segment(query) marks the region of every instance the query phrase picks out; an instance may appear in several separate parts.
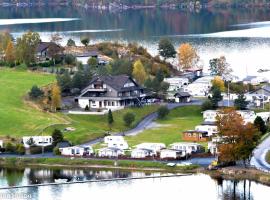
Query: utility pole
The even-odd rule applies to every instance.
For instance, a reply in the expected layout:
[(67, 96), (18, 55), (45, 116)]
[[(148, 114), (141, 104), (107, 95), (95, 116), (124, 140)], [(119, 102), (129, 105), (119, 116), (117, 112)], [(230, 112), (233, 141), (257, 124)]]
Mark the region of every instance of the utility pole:
[(228, 82), (228, 98), (227, 103), (228, 105), (226, 106), (230, 107), (230, 94), (229, 81)]

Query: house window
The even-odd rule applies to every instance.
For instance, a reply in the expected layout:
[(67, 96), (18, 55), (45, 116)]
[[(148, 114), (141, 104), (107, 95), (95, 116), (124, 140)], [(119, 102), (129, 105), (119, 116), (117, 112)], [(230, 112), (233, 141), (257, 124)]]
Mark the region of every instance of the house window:
[(112, 106), (115, 106), (115, 102), (112, 102)]

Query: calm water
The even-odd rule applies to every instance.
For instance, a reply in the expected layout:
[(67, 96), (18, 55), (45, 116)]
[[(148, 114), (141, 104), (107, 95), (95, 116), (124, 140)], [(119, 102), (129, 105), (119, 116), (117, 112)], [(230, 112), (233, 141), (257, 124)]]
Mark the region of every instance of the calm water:
[(64, 38), (63, 43), (66, 43), (67, 38), (71, 37), (78, 42), (81, 35), (89, 35), (92, 39), (92, 43), (100, 41), (107, 41), (136, 42), (141, 44), (148, 48), (152, 54), (157, 54), (157, 43), (161, 37), (170, 37), (176, 46), (184, 42), (189, 42), (196, 46), (199, 51), (201, 62), (207, 71), (209, 59), (223, 55), (225, 55), (232, 66), (236, 75), (242, 77), (248, 74), (254, 74), (259, 68), (270, 68), (268, 57), (270, 53), (270, 10), (236, 10), (232, 9), (211, 11), (212, 10), (206, 10), (198, 12), (190, 12), (175, 10), (141, 10), (117, 12), (86, 10), (81, 8), (63, 7), (53, 7), (49, 8), (0, 8), (0, 29), (8, 29), (16, 36), (27, 30), (31, 30), (40, 32), (44, 40), (48, 40), (53, 32), (60, 32)]
[[(252, 200), (264, 200), (269, 198), (270, 194), (270, 187), (248, 181), (243, 181), (239, 182), (224, 180), (215, 180), (206, 175), (200, 174), (187, 176), (164, 178), (157, 178), (134, 180), (130, 180), (106, 182), (84, 183), (65, 185), (44, 186), (15, 189), (0, 189), (0, 199), (7, 199), (12, 195), (17, 195), (15, 199), (21, 199), (26, 198), (36, 200), (42, 200), (97, 199), (132, 199), (146, 199), (146, 198), (158, 200), (163, 199), (188, 199), (192, 200), (201, 199), (214, 200), (218, 199), (223, 200)], [(61, 170), (39, 169), (31, 169), (15, 170), (2, 168), (0, 171), (0, 187), (20, 185), (27, 185), (39, 183), (53, 183), (55, 179), (64, 178), (70, 181), (81, 180), (90, 180), (110, 178), (117, 178), (138, 177), (159, 175), (159, 173), (152, 174), (150, 173), (122, 171), (116, 170), (112, 171), (82, 170)]]

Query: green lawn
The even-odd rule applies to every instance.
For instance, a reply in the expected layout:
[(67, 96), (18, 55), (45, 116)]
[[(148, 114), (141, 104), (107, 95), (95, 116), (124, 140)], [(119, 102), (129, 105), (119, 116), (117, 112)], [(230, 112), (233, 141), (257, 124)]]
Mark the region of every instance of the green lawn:
[[(203, 121), (200, 106), (188, 106), (184, 107), (180, 107), (172, 110), (165, 120), (158, 120), (157, 123), (161, 125), (157, 128), (146, 130), (136, 136), (127, 136), (126, 139), (128, 143), (131, 147), (137, 144), (145, 142), (159, 142), (164, 143), (168, 145), (175, 142), (182, 142), (181, 136), (183, 131), (188, 130), (194, 129), (196, 125), (198, 125)], [(205, 146), (206, 146), (206, 143), (201, 143)]]
[[(107, 124), (107, 115), (100, 116), (92, 115), (68, 115), (69, 119), (70, 119), (71, 123), (70, 125), (58, 125), (50, 127), (44, 131), (48, 133), (51, 133), (53, 129), (57, 128), (62, 130), (66, 127), (73, 127), (77, 130), (70, 132), (65, 132), (65, 138), (71, 141), (75, 144), (79, 144), (90, 140), (99, 137), (104, 136), (104, 134), (110, 130)], [(114, 122), (111, 132), (120, 132), (126, 130), (135, 126), (141, 119), (147, 115), (156, 111), (159, 106), (155, 105), (151, 106), (146, 106), (142, 108), (127, 108), (123, 110), (113, 112)], [(135, 114), (135, 122), (129, 128), (124, 125), (123, 119), (123, 115), (128, 112), (131, 112)]]
[(0, 137), (7, 136), (18, 137), (24, 135), (31, 135), (38, 134), (42, 129), (51, 124), (56, 123), (63, 123), (65, 120), (57, 115), (43, 112), (36, 109), (24, 103), (23, 99), (31, 87), (35, 84), (41, 86), (46, 85), (54, 81), (55, 77), (51, 75), (47, 75), (28, 72), (10, 70), (10, 69), (0, 69), (0, 133)]

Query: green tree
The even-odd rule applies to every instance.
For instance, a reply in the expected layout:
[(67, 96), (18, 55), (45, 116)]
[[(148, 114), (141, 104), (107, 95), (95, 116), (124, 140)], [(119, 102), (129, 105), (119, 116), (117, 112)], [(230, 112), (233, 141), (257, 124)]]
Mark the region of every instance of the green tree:
[(123, 116), (123, 120), (126, 126), (128, 127), (132, 126), (131, 125), (135, 120), (135, 115), (133, 113), (129, 112), (127, 113)]
[(11, 152), (11, 153), (15, 152), (16, 148), (12, 143), (8, 142), (5, 144), (5, 151), (7, 152)]
[(44, 93), (38, 86), (34, 85), (33, 87), (32, 85), (31, 91), (30, 89), (29, 95), (32, 99), (36, 99), (41, 97), (45, 94)]
[(247, 109), (248, 101), (246, 101), (246, 98), (244, 94), (239, 94), (237, 99), (234, 100), (234, 106), (235, 106), (237, 110), (245, 110)]
[(62, 132), (58, 129), (56, 129), (52, 132), (53, 146), (56, 146), (59, 142), (63, 142), (64, 141), (64, 137)]
[(264, 121), (260, 116), (257, 116), (254, 121), (254, 126), (260, 131), (262, 135), (266, 133), (268, 129), (265, 122)]
[(65, 60), (65, 62), (68, 66), (72, 66), (73, 64), (73, 67), (76, 63), (76, 57), (70, 54), (67, 54), (65, 57), (64, 62)]
[(29, 32), (26, 33), (22, 35), (22, 37), (17, 38), (16, 53), (17, 56), (16, 56), (19, 62), (23, 62), (27, 65), (29, 66), (30, 63), (34, 63), (36, 60), (36, 51), (37, 47), (40, 42), (40, 37), (38, 33), (29, 31)]
[(21, 155), (25, 154), (25, 148), (23, 144), (17, 144), (15, 148), (17, 149), (15, 150), (16, 152), (17, 153)]
[(72, 85), (72, 80), (70, 75), (68, 71), (65, 71), (64, 74), (61, 75), (57, 75), (57, 82), (61, 89), (61, 92), (70, 92)]
[(107, 121), (108, 119), (108, 124), (110, 129), (110, 131), (114, 122), (113, 115), (111, 109), (109, 109), (108, 116)]
[(211, 93), (212, 95), (210, 99), (213, 106), (213, 108), (217, 108), (218, 106), (218, 102), (222, 100), (221, 92), (219, 88), (217, 87), (213, 87), (211, 91), (212, 91)]
[(98, 62), (97, 58), (93, 57), (92, 57), (88, 59), (87, 63), (91, 70), (95, 71), (96, 70), (98, 66)]
[(229, 64), (227, 62), (225, 57), (223, 56), (219, 57), (221, 58), (215, 58), (210, 60), (209, 62), (211, 75), (226, 77), (230, 76), (230, 75), (232, 71), (232, 69), (231, 69)]
[(90, 41), (89, 37), (83, 37), (81, 38), (81, 42), (84, 46), (88, 46)]
[(201, 107), (202, 111), (209, 110), (213, 109), (213, 105), (211, 101), (210, 100), (206, 100), (202, 103)]
[(161, 106), (158, 110), (157, 112), (159, 120), (160, 119), (164, 119), (169, 113), (169, 108), (168, 110), (167, 106)]
[(70, 38), (69, 38), (67, 42), (67, 46), (71, 47), (72, 46), (76, 46), (76, 44), (74, 40)]
[(159, 54), (159, 55), (163, 57), (164, 59), (165, 60), (169, 58), (175, 58), (176, 56), (176, 51), (173, 45), (169, 39), (167, 38), (162, 38), (159, 42), (158, 48)]
[(143, 85), (147, 77), (147, 75), (144, 67), (141, 61), (139, 60), (138, 60), (134, 63), (133, 68), (133, 72), (132, 74), (135, 79), (139, 84)]

